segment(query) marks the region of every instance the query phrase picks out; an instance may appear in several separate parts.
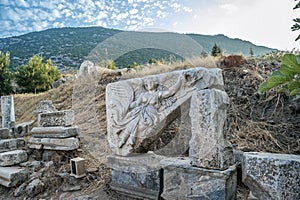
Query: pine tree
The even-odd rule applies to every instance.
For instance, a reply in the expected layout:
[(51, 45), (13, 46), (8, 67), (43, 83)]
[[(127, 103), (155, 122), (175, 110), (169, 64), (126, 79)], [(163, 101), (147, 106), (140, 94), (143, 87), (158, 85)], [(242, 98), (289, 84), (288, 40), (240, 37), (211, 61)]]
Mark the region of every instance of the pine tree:
[(42, 56), (40, 56), (34, 55), (30, 60), (27, 65), (19, 67), (15, 75), (17, 84), (21, 87), (21, 91), (24, 92), (35, 92), (33, 93), (45, 91), (51, 89), (52, 85), (52, 83), (60, 78), (61, 76), (58, 70), (53, 64), (51, 60), (49, 58), (44, 64), (43, 61)]
[(249, 52), (251, 57), (255, 56), (254, 55), (254, 51), (253, 53), (252, 45), (250, 48), (250, 52)]
[(222, 51), (220, 47), (218, 47), (216, 43), (215, 43), (212, 49), (211, 54), (212, 56), (217, 57), (218, 56), (222, 56)]
[(6, 95), (12, 93), (12, 84), (11, 86), (12, 75), (8, 68), (10, 63), (10, 52), (6, 52), (5, 55), (1, 50), (0, 53), (0, 96)]

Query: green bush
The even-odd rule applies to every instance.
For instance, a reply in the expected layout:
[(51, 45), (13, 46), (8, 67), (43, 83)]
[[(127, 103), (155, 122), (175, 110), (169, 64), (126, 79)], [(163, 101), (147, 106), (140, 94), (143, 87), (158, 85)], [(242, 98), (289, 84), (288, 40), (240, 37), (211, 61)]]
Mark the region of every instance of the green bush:
[(40, 56), (34, 55), (29, 61), (27, 65), (19, 67), (16, 72), (15, 75), (16, 81), (20, 88), (21, 93), (22, 92), (34, 92), (34, 93), (48, 90), (52, 88), (52, 83), (57, 80), (61, 77), (61, 75), (57, 68), (55, 67), (50, 59), (47, 60), (46, 63), (43, 63), (42, 58), (42, 56)]
[(273, 88), (279, 88), (279, 90), (288, 90), (291, 96), (295, 96), (297, 100), (299, 97), (300, 99), (300, 55), (290, 54), (285, 54), (282, 59), (282, 63), (280, 69), (276, 71), (274, 71), (267, 81), (261, 84), (258, 90), (259, 93), (262, 93)]
[(106, 64), (106, 68), (113, 70), (116, 70), (117, 69), (114, 61), (112, 60), (107, 60)]

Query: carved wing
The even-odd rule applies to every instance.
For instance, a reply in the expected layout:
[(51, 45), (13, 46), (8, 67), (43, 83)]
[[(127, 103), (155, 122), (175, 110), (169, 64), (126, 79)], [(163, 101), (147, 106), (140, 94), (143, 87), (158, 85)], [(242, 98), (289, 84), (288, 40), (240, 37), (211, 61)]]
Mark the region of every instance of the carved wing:
[(124, 116), (128, 110), (130, 103), (133, 101), (134, 97), (134, 91), (132, 87), (127, 83), (118, 83), (120, 84), (115, 84), (110, 87), (110, 91), (111, 93), (110, 95), (111, 101), (114, 107), (114, 109), (118, 110), (121, 115)]

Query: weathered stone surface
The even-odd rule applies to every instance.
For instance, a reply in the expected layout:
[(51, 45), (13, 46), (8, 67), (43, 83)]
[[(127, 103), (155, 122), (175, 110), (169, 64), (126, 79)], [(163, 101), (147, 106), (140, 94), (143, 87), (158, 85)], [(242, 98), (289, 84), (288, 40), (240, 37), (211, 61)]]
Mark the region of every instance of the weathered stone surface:
[(56, 81), (52, 83), (52, 88), (58, 88), (58, 87), (66, 82), (66, 79), (65, 78), (61, 78)]
[(61, 138), (63, 139), (55, 138), (37, 138), (31, 137), (29, 141), (29, 147), (31, 148), (38, 149), (57, 150), (62, 150), (66, 151), (70, 150), (74, 150), (78, 148), (79, 148), (79, 139), (77, 138)]
[(112, 180), (110, 184), (111, 188), (130, 197), (136, 198), (149, 199), (159, 199), (162, 189), (162, 169), (160, 165), (160, 161), (166, 157), (159, 156), (152, 153), (148, 153), (146, 154), (142, 154), (134, 155), (129, 157), (125, 157), (113, 155), (108, 157), (109, 163), (112, 170)]
[(5, 166), (10, 166), (14, 165), (27, 161), (28, 157), (26, 151), (22, 150), (13, 150), (15, 151), (11, 151), (0, 153), (0, 166), (4, 167)]
[(201, 168), (191, 166), (189, 158), (170, 158), (161, 161), (161, 163), (164, 167), (164, 185), (163, 192), (161, 196), (162, 197), (167, 200), (189, 200), (194, 199), (209, 200), (213, 199), (220, 200), (230, 200), (235, 199), (237, 182), (236, 179), (236, 170), (235, 166), (231, 166), (226, 170), (223, 171), (219, 170), (212, 170)]
[(28, 173), (26, 169), (25, 168), (15, 167), (0, 167), (0, 184), (7, 187), (12, 187), (16, 186), (20, 184), (26, 180), (28, 176)]
[(54, 105), (53, 105), (51, 100), (42, 100), (44, 101), (40, 101), (39, 106), (36, 108), (35, 112), (38, 113), (47, 113), (56, 112), (57, 110)]
[(182, 104), (189, 100), (194, 91), (198, 89), (212, 88), (223, 89), (223, 79), (220, 69), (195, 68), (193, 69), (171, 72), (159, 75), (145, 77), (116, 82), (107, 85), (106, 92), (106, 97), (108, 133), (108, 140), (113, 153), (120, 155), (128, 155), (132, 153), (147, 151), (149, 145), (158, 138), (160, 137), (167, 125), (175, 119), (179, 114), (178, 110)]
[(27, 195), (31, 197), (33, 197), (40, 193), (44, 190), (44, 183), (39, 179), (34, 179), (33, 181), (29, 183), (25, 190)]
[(78, 127), (68, 127), (59, 126), (55, 127), (34, 127), (31, 131), (32, 136), (38, 138), (66, 138), (78, 136), (80, 131)]
[(250, 189), (255, 197), (259, 199), (272, 199), (276, 200), (283, 199), (300, 199), (300, 156), (298, 155), (279, 154), (265, 153), (248, 152), (244, 154), (244, 158), (242, 166), (243, 177), (243, 181)]
[(195, 91), (191, 99), (190, 115), (191, 119), (192, 127), (192, 136), (190, 142), (189, 156), (192, 162), (192, 165), (204, 168), (213, 169), (225, 169), (234, 164), (233, 151), (231, 145), (226, 141), (224, 136), (223, 129), (226, 119), (226, 108), (229, 102), (229, 98), (226, 92), (220, 90), (214, 89), (207, 89), (205, 90)]
[(21, 135), (21, 137), (24, 136), (24, 135), (29, 133), (32, 128), (32, 127), (34, 123), (34, 121), (28, 121), (30, 122), (26, 122), (19, 124), (15, 125), (14, 131), (14, 135), (16, 135), (20, 137)]
[(80, 66), (78, 74), (78, 77), (83, 77), (91, 74), (92, 72), (96, 71), (96, 68), (93, 62), (87, 60), (83, 62)]
[(5, 139), (9, 138), (9, 129), (7, 128), (0, 128), (0, 139)]
[(17, 138), (13, 139), (6, 139), (0, 140), (0, 152), (3, 152), (13, 150), (19, 149), (25, 146), (25, 140), (22, 138)]
[(2, 128), (10, 128), (10, 122), (15, 122), (14, 104), (14, 101), (13, 96), (2, 96), (1, 99), (1, 103), (2, 121)]
[(74, 111), (72, 110), (62, 110), (64, 111), (59, 111), (48, 113), (40, 113), (38, 116), (38, 126), (40, 127), (44, 127), (61, 126), (72, 126), (74, 123)]

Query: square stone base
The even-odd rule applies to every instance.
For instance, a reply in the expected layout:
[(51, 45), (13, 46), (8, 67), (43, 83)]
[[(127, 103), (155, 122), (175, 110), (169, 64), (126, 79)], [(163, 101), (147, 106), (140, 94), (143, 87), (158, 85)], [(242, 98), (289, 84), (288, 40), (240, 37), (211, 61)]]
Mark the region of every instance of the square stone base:
[(110, 184), (111, 188), (116, 191), (120, 193), (129, 197), (145, 199), (160, 199), (160, 195), (162, 191), (163, 183), (163, 171), (161, 167), (160, 162), (164, 157), (156, 155), (152, 153), (145, 154), (140, 154), (128, 157), (124, 157), (120, 156), (112, 155), (108, 157), (109, 163), (112, 170), (112, 180)]
[(162, 197), (167, 200), (188, 200), (193, 199), (210, 200), (214, 199), (219, 200), (228, 200), (235, 199), (237, 182), (236, 177), (236, 167), (232, 166), (225, 170), (211, 170), (202, 168), (194, 167), (190, 164), (189, 158), (171, 158), (160, 161), (163, 166), (164, 174), (164, 185), (163, 192), (161, 196)]

